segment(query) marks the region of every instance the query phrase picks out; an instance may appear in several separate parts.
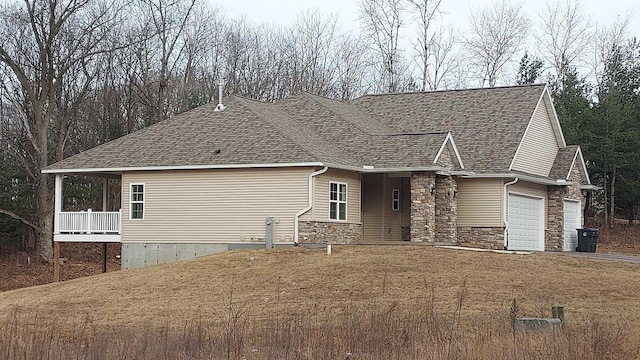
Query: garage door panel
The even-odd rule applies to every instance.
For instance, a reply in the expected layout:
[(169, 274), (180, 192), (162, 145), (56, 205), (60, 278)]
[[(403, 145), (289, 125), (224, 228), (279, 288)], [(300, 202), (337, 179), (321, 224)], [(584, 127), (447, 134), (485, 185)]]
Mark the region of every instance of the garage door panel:
[(544, 199), (514, 194), (509, 194), (508, 209), (508, 248), (512, 250), (544, 251)]
[(564, 209), (564, 234), (563, 251), (575, 251), (578, 244), (578, 237), (576, 229), (581, 228), (581, 215), (580, 213), (581, 203), (578, 201), (565, 200), (563, 203)]

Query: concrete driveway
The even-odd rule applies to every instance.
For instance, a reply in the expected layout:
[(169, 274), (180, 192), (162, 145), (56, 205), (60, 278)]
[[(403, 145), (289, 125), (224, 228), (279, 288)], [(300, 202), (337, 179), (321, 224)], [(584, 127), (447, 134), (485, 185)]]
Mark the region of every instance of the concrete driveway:
[(593, 259), (607, 260), (632, 263), (636, 264), (640, 264), (640, 256), (628, 255), (601, 253), (575, 252), (545, 252), (545, 254), (554, 255), (565, 256), (569, 256)]

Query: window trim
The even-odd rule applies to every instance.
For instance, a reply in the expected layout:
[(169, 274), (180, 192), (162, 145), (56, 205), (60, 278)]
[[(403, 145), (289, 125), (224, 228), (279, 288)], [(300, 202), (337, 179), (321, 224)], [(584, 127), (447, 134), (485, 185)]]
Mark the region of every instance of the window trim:
[(400, 189), (396, 188), (395, 187), (392, 191), (391, 207), (392, 211), (400, 211)]
[[(136, 221), (145, 219), (145, 213), (146, 191), (146, 187), (145, 183), (130, 183), (129, 186), (129, 220)], [(133, 198), (133, 186), (140, 186), (140, 184), (143, 188), (142, 192), (143, 196), (143, 200), (141, 201), (134, 201)], [(142, 212), (142, 218), (133, 218), (133, 206), (131, 206), (135, 203), (141, 203), (143, 207)]]
[[(348, 183), (335, 181), (329, 181), (328, 194), (329, 205), (328, 212), (328, 217), (330, 221), (343, 222), (348, 222)], [(336, 184), (338, 188), (337, 196), (337, 200), (331, 200), (331, 188), (333, 184)], [(337, 204), (336, 210), (336, 214), (337, 218), (331, 218), (331, 206), (332, 202)], [(340, 200), (340, 185), (345, 185), (345, 190), (344, 192), (345, 196), (345, 200), (343, 201)], [(340, 219), (340, 206), (341, 202), (345, 204), (345, 210), (344, 219)]]

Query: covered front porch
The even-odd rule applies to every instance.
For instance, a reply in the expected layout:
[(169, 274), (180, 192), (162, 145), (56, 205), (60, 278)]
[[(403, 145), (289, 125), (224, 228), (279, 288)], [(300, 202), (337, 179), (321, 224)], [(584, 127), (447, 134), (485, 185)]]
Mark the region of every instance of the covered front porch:
[(83, 204), (78, 204), (77, 200), (70, 196), (70, 201), (65, 201), (64, 181), (74, 174), (55, 174), (54, 227), (53, 242), (85, 242), (116, 243), (121, 242), (121, 234), (122, 216), (119, 198), (120, 190), (119, 186), (110, 185), (110, 179), (119, 182), (121, 175), (103, 174), (90, 175), (101, 178), (101, 186), (102, 198), (96, 207), (102, 209), (97, 211), (93, 208), (77, 209), (88, 202), (83, 200)]
[(363, 234), (361, 243), (406, 242), (420, 242), (446, 244), (457, 244), (457, 201), (458, 195), (456, 178), (447, 173), (431, 171), (405, 171), (401, 172), (368, 173), (362, 174), (362, 222)]

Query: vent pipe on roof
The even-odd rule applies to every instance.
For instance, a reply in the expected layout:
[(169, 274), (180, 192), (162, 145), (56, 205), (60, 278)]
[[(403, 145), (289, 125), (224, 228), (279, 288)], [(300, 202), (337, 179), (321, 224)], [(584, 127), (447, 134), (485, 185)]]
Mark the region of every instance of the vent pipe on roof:
[(223, 91), (224, 85), (224, 80), (225, 79), (221, 78), (218, 83), (218, 104), (215, 109), (214, 111), (222, 111), (226, 108), (225, 107), (222, 102)]

